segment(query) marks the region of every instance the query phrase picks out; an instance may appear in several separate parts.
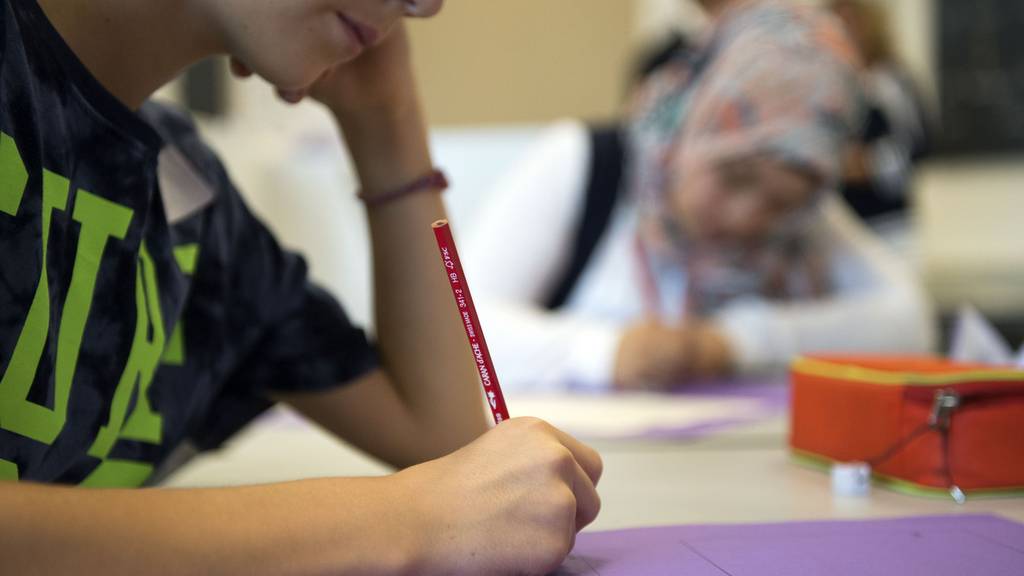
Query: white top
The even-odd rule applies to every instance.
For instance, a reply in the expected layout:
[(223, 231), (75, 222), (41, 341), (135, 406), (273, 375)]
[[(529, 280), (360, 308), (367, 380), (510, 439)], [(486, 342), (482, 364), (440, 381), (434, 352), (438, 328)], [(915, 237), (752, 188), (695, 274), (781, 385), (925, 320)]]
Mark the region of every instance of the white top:
[[(463, 244), (464, 262), (498, 374), (508, 390), (581, 388), (610, 388), (616, 353), (623, 330), (644, 314), (640, 264), (634, 254), (637, 214), (630, 202), (620, 202), (605, 233), (564, 306), (553, 313), (542, 306), (569, 261), (584, 204), (591, 152), (587, 128), (579, 122), (568, 121), (552, 126), (492, 194)], [(935, 335), (929, 305), (914, 276), (833, 196), (818, 206), (824, 225), (823, 247), (827, 253), (834, 294), (825, 299), (796, 303), (776, 303), (757, 298), (734, 301), (713, 318), (731, 341), (740, 372), (781, 370), (799, 353), (831, 351), (909, 353), (930, 351)], [(674, 269), (657, 277), (659, 292), (685, 290), (685, 270)], [(679, 315), (666, 310), (666, 322), (680, 322)]]

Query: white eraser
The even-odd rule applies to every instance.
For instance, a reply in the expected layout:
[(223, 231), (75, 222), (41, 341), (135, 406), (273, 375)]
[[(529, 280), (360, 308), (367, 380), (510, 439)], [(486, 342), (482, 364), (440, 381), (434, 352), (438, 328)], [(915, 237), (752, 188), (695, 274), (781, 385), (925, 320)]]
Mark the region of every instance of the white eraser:
[(836, 463), (831, 466), (831, 482), (833, 495), (847, 497), (862, 497), (870, 494), (871, 486), (871, 466), (863, 462), (853, 462), (849, 463)]

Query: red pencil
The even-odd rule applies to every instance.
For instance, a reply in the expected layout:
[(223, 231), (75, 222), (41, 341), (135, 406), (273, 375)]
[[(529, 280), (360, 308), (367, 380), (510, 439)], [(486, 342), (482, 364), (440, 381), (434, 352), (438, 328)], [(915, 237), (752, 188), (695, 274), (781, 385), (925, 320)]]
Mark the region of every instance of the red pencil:
[(432, 225), (442, 260), (460, 315), (460, 319), (469, 341), (486, 399), (496, 424), (509, 419), (508, 411), (480, 324), (479, 320), (447, 220), (439, 220)]

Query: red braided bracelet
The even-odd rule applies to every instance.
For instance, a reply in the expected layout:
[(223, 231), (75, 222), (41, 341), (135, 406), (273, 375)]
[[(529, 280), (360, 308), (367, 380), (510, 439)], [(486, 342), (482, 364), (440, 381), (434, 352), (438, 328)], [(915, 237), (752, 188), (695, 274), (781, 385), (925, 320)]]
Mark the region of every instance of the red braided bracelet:
[(444, 173), (439, 169), (433, 169), (431, 172), (411, 182), (393, 190), (379, 193), (368, 193), (364, 190), (360, 190), (356, 196), (368, 206), (378, 206), (417, 192), (432, 190), (443, 191), (449, 187), (449, 183)]

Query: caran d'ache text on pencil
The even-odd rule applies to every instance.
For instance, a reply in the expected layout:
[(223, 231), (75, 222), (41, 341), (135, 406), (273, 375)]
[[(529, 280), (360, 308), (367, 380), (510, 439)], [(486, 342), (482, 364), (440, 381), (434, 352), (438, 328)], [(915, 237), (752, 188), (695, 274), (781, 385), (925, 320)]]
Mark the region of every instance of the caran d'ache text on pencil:
[(451, 232), (447, 220), (441, 220), (433, 224), (433, 228), (443, 264), (446, 270), (448, 280), (460, 314), (462, 324), (467, 336), (487, 402), (495, 422), (499, 423), (509, 418), (507, 409), (486, 343), (480, 323)]
[[(488, 403), (493, 413), (497, 408), (497, 395), (492, 388), (494, 386), (480, 344), (477, 340), (476, 332), (469, 311), (465, 293), (462, 288), (458, 287), (461, 283), (459, 274), (455, 269), (455, 262), (447, 245), (440, 248), (445, 267), (450, 271), (448, 275), (457, 304), (460, 309), (464, 327), (469, 338), (471, 347), (482, 385), (484, 386)], [(502, 422), (502, 414), (495, 414), (495, 422)]]

